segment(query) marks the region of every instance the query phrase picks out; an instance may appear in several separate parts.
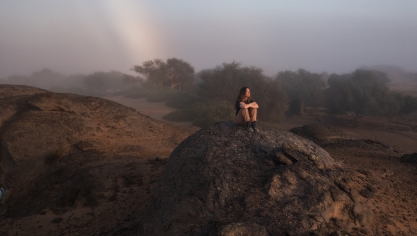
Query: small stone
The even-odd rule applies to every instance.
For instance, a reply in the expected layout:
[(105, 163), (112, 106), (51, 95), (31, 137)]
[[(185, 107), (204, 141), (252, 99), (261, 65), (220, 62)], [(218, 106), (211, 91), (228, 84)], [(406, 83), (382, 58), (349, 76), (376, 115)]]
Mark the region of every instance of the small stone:
[(55, 218), (50, 222), (54, 224), (58, 224), (58, 223), (62, 222), (63, 219), (61, 217)]

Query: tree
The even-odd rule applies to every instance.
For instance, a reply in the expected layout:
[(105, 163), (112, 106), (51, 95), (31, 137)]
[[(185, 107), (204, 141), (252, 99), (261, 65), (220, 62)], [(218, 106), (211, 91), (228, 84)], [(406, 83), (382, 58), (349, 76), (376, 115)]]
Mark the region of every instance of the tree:
[(200, 90), (200, 94), (204, 97), (218, 100), (227, 101), (232, 107), (237, 99), (239, 89), (245, 86), (250, 87), (253, 98), (259, 105), (259, 116), (262, 120), (269, 121), (280, 121), (285, 111), (287, 102), (287, 98), (279, 82), (271, 79), (264, 75), (261, 69), (254, 67), (243, 66), (239, 63), (234, 62), (230, 63), (225, 63), (212, 69), (202, 71), (198, 74), (202, 81), (199, 85)]
[(125, 84), (138, 85), (142, 85), (144, 81), (142, 78), (133, 76), (132, 75), (124, 74), (123, 81)]
[[(285, 71), (277, 73), (276, 79), (282, 84), (283, 88), (290, 100), (291, 107), (299, 108), (301, 104), (305, 102), (306, 106), (320, 106), (324, 104), (324, 93), (325, 83), (323, 79), (322, 80), (323, 75), (309, 72), (303, 69), (299, 69), (299, 70), (295, 72), (289, 71)], [(293, 110), (298, 112), (298, 109)]]
[(179, 90), (181, 90), (181, 86), (184, 85), (188, 85), (193, 84), (194, 80), (194, 68), (188, 63), (182, 60), (176, 58), (172, 58), (167, 60), (167, 68), (168, 66), (167, 76), (169, 80), (170, 84), (170, 88), (173, 89), (176, 87)]
[(167, 88), (180, 90), (185, 86), (193, 84), (194, 80), (194, 68), (188, 63), (180, 59), (174, 58), (170, 58), (165, 62), (159, 59), (145, 61), (142, 66), (136, 65), (131, 69), (143, 76), (145, 80), (145, 85), (159, 89)]
[(401, 94), (397, 94), (397, 98), (401, 103), (402, 106), (401, 107), (400, 113), (406, 114), (417, 110), (417, 98), (410, 95), (405, 95), (405, 96)]
[(325, 96), (326, 105), (328, 113), (334, 114), (338, 114), (353, 110), (353, 105), (355, 85), (351, 79), (352, 75), (350, 74), (336, 75), (338, 74), (333, 74), (329, 76), (328, 82), (329, 88), (325, 90), (324, 94)]
[(116, 90), (127, 89), (125, 88), (129, 87), (124, 81), (125, 76), (123, 73), (116, 71), (113, 71), (109, 72), (96, 72), (87, 76), (83, 79), (84, 84), (88, 90), (99, 92), (104, 92), (110, 90), (114, 92)]
[(356, 114), (369, 115), (393, 115), (398, 113), (402, 108), (401, 97), (390, 91), (386, 85), (389, 80), (385, 74), (376, 71), (362, 70), (357, 70), (351, 74), (339, 75), (333, 74), (330, 76), (328, 81), (329, 87), (325, 92), (326, 102), (327, 108), (329, 113), (338, 114), (353, 110)]

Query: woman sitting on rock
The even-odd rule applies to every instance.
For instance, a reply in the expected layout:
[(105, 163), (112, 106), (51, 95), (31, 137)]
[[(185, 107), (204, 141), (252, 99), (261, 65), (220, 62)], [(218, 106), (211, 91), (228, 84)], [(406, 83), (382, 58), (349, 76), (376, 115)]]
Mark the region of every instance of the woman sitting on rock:
[(250, 98), (250, 90), (248, 87), (245, 87), (241, 88), (238, 96), (236, 102), (235, 106), (236, 112), (235, 123), (239, 125), (245, 125), (245, 129), (249, 132), (258, 132), (258, 129), (256, 128), (257, 114), (258, 105), (255, 101)]

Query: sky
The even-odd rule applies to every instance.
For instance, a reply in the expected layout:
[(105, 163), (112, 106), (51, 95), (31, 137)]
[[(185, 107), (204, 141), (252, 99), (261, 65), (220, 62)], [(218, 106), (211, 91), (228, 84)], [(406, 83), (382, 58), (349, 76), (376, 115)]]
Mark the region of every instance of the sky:
[(134, 75), (131, 69), (135, 65), (140, 65), (145, 61), (159, 58), (164, 60), (174, 57), (187, 61), (198, 71), (234, 61), (246, 66), (255, 66), (263, 69), (266, 75), (274, 75), (280, 71), (302, 68), (312, 72), (349, 73), (362, 66), (387, 65), (396, 65), (413, 72), (417, 71), (417, 1), (413, 0), (264, 0), (257, 1), (239, 0), (213, 0), (209, 1), (183, 0), (70, 0), (0, 0), (0, 79), (13, 75), (27, 75), (45, 68), (68, 75), (81, 73), (88, 74), (98, 71), (108, 71), (115, 70)]

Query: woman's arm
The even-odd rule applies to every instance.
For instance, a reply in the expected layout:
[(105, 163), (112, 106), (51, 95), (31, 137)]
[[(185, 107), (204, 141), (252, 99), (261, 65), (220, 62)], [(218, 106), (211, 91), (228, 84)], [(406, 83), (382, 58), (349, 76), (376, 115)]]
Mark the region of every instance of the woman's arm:
[(255, 102), (251, 102), (253, 103), (246, 104), (242, 102), (240, 102), (240, 107), (245, 109), (250, 108), (255, 108), (255, 109), (259, 108), (258, 104)]

